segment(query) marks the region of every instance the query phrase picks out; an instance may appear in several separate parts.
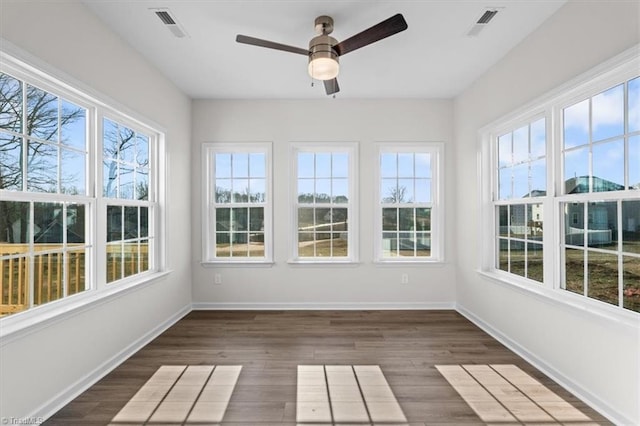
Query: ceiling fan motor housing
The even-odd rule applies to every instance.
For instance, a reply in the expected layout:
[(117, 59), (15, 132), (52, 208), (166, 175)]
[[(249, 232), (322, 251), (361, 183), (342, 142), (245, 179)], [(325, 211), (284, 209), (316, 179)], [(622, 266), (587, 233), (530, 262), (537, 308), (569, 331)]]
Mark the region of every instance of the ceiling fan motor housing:
[(337, 39), (324, 34), (314, 37), (309, 44), (309, 75), (320, 80), (329, 80), (334, 78), (338, 75), (339, 63), (338, 55), (332, 47), (337, 44)]

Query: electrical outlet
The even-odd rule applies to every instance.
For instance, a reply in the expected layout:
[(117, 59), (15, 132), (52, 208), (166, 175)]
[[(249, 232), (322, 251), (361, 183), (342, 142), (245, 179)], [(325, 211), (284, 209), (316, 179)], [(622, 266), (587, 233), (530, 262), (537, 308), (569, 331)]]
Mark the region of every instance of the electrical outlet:
[(222, 277), (220, 273), (215, 273), (214, 276), (214, 284), (218, 284), (216, 285), (222, 284)]
[(407, 273), (403, 273), (401, 276), (401, 284), (408, 284), (409, 282), (409, 275)]

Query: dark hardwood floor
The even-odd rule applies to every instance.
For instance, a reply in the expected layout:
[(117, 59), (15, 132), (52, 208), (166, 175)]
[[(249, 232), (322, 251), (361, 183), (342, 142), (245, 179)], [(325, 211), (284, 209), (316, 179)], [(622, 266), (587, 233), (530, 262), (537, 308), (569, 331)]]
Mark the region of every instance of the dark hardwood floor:
[[(298, 366), (379, 366), (406, 419), (403, 425), (542, 424), (563, 424), (574, 425), (611, 424), (604, 418), (456, 312), (449, 311), (193, 311), (45, 422), (46, 425), (82, 425), (169, 424), (134, 421), (125, 424), (126, 417), (115, 418), (161, 366), (242, 366), (221, 422), (201, 423), (235, 426), (309, 424), (298, 404), (299, 387)], [(554, 394), (525, 387), (509, 391), (513, 399), (506, 398), (491, 405), (507, 412), (506, 417), (490, 420), (479, 410), (492, 404), (475, 403), (473, 397), (462, 399), (474, 389), (486, 396), (488, 390), (499, 397), (500, 392), (491, 388), (505, 382), (489, 365), (514, 365)], [(547, 417), (532, 421), (520, 412), (516, 401), (526, 400), (529, 405), (540, 401), (540, 395), (555, 396), (555, 405), (538, 404), (536, 409), (546, 411)], [(447, 381), (437, 366), (473, 366), (462, 372), (467, 381)], [(353, 423), (335, 421), (335, 424), (385, 424), (374, 420), (375, 398), (365, 399), (370, 421)], [(482, 382), (482, 375), (467, 376), (465, 371), (475, 372), (474, 366), (489, 371), (501, 380)], [(569, 403), (574, 417), (563, 418), (545, 407), (567, 408)], [(357, 376), (360, 395), (367, 397), (366, 383), (363, 376)], [(331, 415), (338, 416), (336, 394), (330, 390), (332, 401)], [(454, 386), (472, 381), (475, 387), (462, 386), (458, 392)], [(333, 421), (322, 420), (312, 424), (333, 425)], [(533, 389), (528, 396), (525, 389)]]

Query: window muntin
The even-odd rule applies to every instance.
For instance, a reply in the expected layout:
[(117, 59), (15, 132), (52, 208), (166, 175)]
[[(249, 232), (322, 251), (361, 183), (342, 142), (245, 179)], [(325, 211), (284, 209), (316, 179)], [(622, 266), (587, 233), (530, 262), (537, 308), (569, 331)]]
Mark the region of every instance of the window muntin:
[[(548, 165), (539, 176), (556, 177), (556, 184), (541, 188), (532, 169), (533, 162), (542, 160), (531, 153), (518, 164), (519, 155), (514, 143), (518, 129), (523, 129), (523, 119), (513, 120), (514, 125), (503, 126), (514, 130), (494, 132), (490, 148), (484, 150), (485, 158), (491, 156), (492, 177), (485, 180), (485, 200), (492, 199), (493, 241), (494, 248), (492, 257), (485, 256), (485, 268), (518, 277), (529, 278), (539, 282), (540, 287), (558, 291), (555, 295), (573, 300), (580, 295), (590, 307), (596, 301), (628, 311), (640, 312), (640, 194), (640, 144), (639, 78), (636, 67), (623, 66), (607, 76), (608, 86), (603, 77), (557, 96), (538, 107), (555, 127), (544, 132), (551, 138), (545, 145), (553, 148), (544, 159)], [(513, 279), (523, 285), (528, 281)], [(528, 170), (519, 174), (518, 167)]]
[(379, 186), (378, 212), (379, 222), (378, 252), (377, 259), (383, 261), (430, 261), (439, 259), (438, 236), (440, 232), (438, 220), (438, 208), (439, 180), (438, 169), (440, 149), (432, 144), (392, 144), (388, 146), (380, 145), (378, 166)]
[(270, 144), (234, 144), (215, 143), (205, 145), (207, 182), (208, 186), (205, 229), (210, 237), (204, 242), (204, 262), (269, 262), (271, 258), (270, 240), (271, 236), (270, 191), (270, 164), (271, 148)]
[(311, 262), (351, 262), (356, 260), (355, 237), (353, 222), (355, 207), (355, 159), (356, 148), (355, 144), (327, 145), (307, 145), (302, 144), (293, 146), (292, 156), (294, 161), (295, 180), (293, 221), (295, 228), (295, 240), (292, 244), (292, 261)]
[[(105, 271), (104, 258), (95, 256), (110, 250), (103, 238), (109, 202), (103, 197), (100, 182), (102, 170), (93, 165), (103, 163), (102, 138), (93, 136), (96, 123), (106, 122), (105, 111), (114, 117), (120, 117), (118, 112), (54, 79), (41, 74), (34, 76), (31, 69), (4, 55), (0, 80), (0, 316), (21, 312), (80, 293), (88, 295), (102, 289), (110, 276), (95, 273)], [(124, 208), (139, 209), (138, 230), (133, 238), (129, 228), (120, 241), (132, 252), (137, 252), (136, 269), (127, 268), (117, 278), (138, 274), (158, 267), (153, 242), (158, 222), (151, 220), (157, 210), (154, 191), (153, 151), (159, 135), (141, 124), (135, 135), (146, 135), (146, 150), (141, 148), (135, 153), (140, 162), (113, 156), (123, 167), (133, 163), (133, 173), (147, 176), (132, 182), (146, 182), (147, 190), (136, 193), (134, 184), (129, 185), (140, 199), (124, 199), (117, 201)], [(122, 261), (134, 256), (119, 256), (118, 269), (122, 269)], [(34, 311), (28, 318), (37, 318), (39, 311)], [(118, 122), (135, 121), (123, 116)], [(136, 242), (136, 250), (129, 249), (132, 242)]]

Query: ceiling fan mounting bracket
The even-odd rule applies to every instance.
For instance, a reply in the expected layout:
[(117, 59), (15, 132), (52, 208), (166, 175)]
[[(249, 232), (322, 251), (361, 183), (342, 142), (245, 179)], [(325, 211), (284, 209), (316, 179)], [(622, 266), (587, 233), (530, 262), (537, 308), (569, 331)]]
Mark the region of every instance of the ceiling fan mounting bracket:
[(323, 15), (316, 18), (314, 22), (314, 27), (317, 34), (322, 35), (327, 35), (333, 32), (334, 26), (334, 20), (329, 16)]

